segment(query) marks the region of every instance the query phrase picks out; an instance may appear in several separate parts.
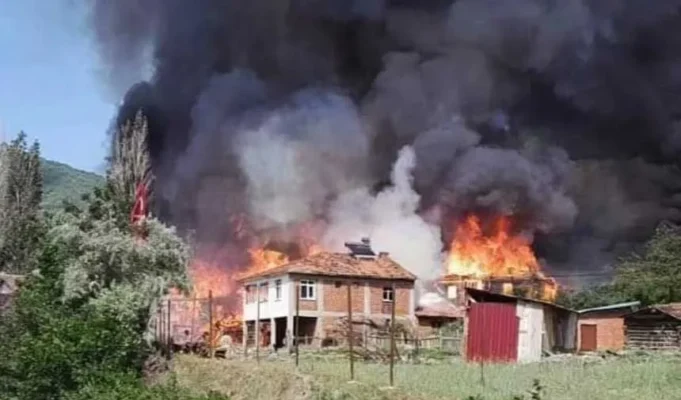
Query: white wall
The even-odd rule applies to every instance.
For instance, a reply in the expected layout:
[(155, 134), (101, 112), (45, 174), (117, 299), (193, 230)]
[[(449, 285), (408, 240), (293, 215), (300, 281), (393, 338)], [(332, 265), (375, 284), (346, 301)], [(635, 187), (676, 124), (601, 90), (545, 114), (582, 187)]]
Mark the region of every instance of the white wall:
[[(282, 317), (286, 317), (288, 314), (290, 299), (290, 292), (294, 286), (288, 275), (284, 275), (250, 282), (249, 285), (259, 285), (265, 282), (268, 282), (268, 294), (267, 301), (260, 301), (260, 314), (259, 316), (261, 320), (266, 319)], [(243, 318), (247, 321), (254, 321), (257, 317), (257, 311), (256, 302), (246, 303), (245, 289), (244, 294)], [(281, 299), (275, 299), (276, 290), (275, 283), (279, 278), (282, 282)]]
[(516, 310), (516, 314), (519, 318), (518, 356), (518, 362), (532, 362), (541, 360), (542, 352), (542, 339), (544, 314), (543, 305), (529, 302), (518, 301)]

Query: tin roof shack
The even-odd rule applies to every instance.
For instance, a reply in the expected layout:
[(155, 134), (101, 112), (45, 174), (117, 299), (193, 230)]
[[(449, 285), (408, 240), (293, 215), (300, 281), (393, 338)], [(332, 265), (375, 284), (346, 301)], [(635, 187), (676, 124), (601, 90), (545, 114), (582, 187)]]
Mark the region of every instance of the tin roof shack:
[(432, 292), (424, 294), (419, 300), (419, 304), (416, 308), (415, 313), (418, 323), (418, 332), (421, 337), (432, 335), (437, 333), (440, 328), (463, 320), (465, 315), (465, 311), (463, 307), (456, 306), (439, 294)]
[(672, 304), (650, 306), (624, 316), (626, 343), (626, 349), (663, 350), (681, 350), (681, 303), (670, 303)]
[(11, 305), (11, 301), (17, 290), (21, 282), (25, 277), (21, 275), (14, 275), (10, 274), (0, 273), (0, 315), (4, 314)]
[(575, 311), (544, 301), (494, 293), (475, 289), (467, 288), (466, 292), (468, 304), (467, 315), (465, 323), (465, 338), (466, 360), (477, 362), (532, 362), (541, 360), (543, 352), (571, 352), (576, 348), (577, 315)]
[(624, 326), (624, 316), (637, 310), (640, 306), (640, 302), (628, 302), (599, 307), (585, 309), (578, 311), (579, 315), (579, 324), (578, 347), (581, 352), (599, 351), (619, 351), (623, 349), (625, 341)]

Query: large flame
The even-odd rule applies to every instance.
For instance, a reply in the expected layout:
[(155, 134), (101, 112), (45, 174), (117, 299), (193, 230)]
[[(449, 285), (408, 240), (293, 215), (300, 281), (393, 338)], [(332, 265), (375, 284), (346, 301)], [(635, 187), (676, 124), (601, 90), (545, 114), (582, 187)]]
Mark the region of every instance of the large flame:
[[(511, 218), (502, 216), (493, 220), (488, 226), (484, 227), (479, 217), (475, 215), (469, 215), (457, 225), (446, 262), (447, 275), (468, 281), (482, 282), (489, 279), (500, 278), (535, 280), (539, 282), (541, 289), (537, 295), (544, 300), (551, 301), (555, 299), (557, 286), (553, 279), (545, 277), (541, 271), (541, 267), (531, 247), (531, 240), (525, 236), (514, 233)], [(513, 283), (509, 282), (507, 288), (513, 291)]]
[(489, 232), (484, 231), (479, 217), (470, 214), (457, 226), (447, 259), (447, 273), (478, 278), (509, 276), (525, 276), (534, 275), (539, 272), (539, 264), (532, 250), (530, 241), (522, 235), (515, 235), (511, 233), (511, 220), (507, 217), (499, 217), (495, 219)]

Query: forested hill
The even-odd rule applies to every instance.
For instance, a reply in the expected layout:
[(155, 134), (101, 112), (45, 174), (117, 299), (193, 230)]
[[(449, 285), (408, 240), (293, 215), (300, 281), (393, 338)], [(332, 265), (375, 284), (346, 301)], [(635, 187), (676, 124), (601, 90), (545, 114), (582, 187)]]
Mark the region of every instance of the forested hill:
[(43, 206), (45, 210), (52, 210), (61, 205), (63, 200), (79, 203), (83, 194), (88, 193), (96, 186), (104, 184), (104, 177), (97, 174), (76, 169), (68, 165), (53, 161), (42, 159), (43, 179)]

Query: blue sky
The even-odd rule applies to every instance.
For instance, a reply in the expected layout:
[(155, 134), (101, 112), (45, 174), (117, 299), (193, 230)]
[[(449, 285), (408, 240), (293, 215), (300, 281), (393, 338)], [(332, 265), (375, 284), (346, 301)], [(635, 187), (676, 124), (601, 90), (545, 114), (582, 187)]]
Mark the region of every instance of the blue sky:
[(23, 129), (30, 138), (39, 140), (44, 158), (63, 162), (80, 169), (98, 172), (103, 170), (106, 151), (106, 131), (114, 113), (117, 100), (108, 91), (103, 79), (93, 40), (89, 37), (84, 11), (62, 0), (0, 0), (0, 131), (7, 140)]

